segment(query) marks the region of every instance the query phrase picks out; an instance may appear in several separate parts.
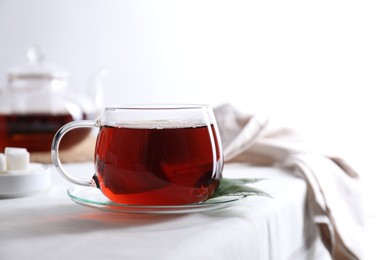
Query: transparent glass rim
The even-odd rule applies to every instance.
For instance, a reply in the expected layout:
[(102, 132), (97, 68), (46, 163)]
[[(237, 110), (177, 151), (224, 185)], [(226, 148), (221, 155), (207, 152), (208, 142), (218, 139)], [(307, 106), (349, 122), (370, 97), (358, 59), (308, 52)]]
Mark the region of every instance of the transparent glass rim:
[(125, 110), (182, 110), (201, 109), (206, 109), (210, 107), (210, 105), (204, 104), (132, 104), (130, 105), (110, 105), (105, 108), (106, 111)]

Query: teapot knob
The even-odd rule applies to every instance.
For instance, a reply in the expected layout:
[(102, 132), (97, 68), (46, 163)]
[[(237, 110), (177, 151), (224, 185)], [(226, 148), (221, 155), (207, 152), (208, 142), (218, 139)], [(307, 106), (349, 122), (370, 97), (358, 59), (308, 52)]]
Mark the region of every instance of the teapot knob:
[(44, 53), (41, 47), (37, 45), (32, 45), (34, 46), (29, 47), (27, 51), (27, 58), (31, 65), (39, 64), (43, 62), (44, 58)]
[(107, 69), (103, 68), (98, 69), (100, 70), (95, 71), (90, 77), (88, 81), (87, 91), (87, 95), (93, 100), (94, 105), (96, 109), (100, 109), (103, 107), (104, 99), (103, 94), (104, 96), (103, 89), (103, 80), (107, 77), (108, 73)]

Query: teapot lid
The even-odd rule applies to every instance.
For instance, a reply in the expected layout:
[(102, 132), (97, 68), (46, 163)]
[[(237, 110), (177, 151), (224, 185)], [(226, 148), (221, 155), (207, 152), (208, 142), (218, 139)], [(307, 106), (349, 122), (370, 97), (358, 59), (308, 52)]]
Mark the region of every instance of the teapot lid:
[(37, 45), (32, 45), (27, 51), (26, 55), (28, 60), (28, 64), (23, 65), (14, 67), (8, 70), (8, 81), (11, 82), (17, 80), (23, 80), (28, 79), (35, 80), (33, 79), (45, 80), (58, 79), (65, 80), (68, 76), (68, 72), (52, 64), (45, 61), (44, 53), (41, 48)]

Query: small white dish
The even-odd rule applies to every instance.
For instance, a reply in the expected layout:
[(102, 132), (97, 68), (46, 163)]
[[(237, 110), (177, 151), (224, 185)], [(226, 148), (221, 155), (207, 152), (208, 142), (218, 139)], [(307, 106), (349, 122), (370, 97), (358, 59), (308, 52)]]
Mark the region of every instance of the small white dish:
[(51, 179), (49, 166), (44, 165), (35, 163), (30, 163), (28, 170), (22, 171), (11, 171), (4, 173), (0, 173), (0, 198), (7, 198), (27, 196), (48, 188), (50, 185)]

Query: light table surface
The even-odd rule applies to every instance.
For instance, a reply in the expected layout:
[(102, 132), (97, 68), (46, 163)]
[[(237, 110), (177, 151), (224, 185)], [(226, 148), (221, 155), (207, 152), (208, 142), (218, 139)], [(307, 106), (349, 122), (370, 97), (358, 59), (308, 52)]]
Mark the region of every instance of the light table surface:
[[(268, 179), (252, 184), (268, 193), (274, 198), (258, 197), (250, 197), (239, 201), (226, 208), (207, 212), (184, 214), (160, 215), (133, 214), (109, 212), (76, 204), (67, 196), (67, 189), (72, 185), (60, 176), (53, 168), (51, 174), (51, 185), (49, 189), (32, 196), (6, 199), (0, 199), (0, 256), (1, 260), (18, 259), (95, 259), (219, 259), (223, 260), (236, 259), (330, 259), (321, 243), (317, 229), (308, 218), (306, 204), (306, 185), (304, 181), (281, 169), (234, 164), (226, 164), (223, 177), (236, 178), (251, 177)], [(91, 176), (93, 172), (93, 163), (65, 164), (66, 169), (82, 177)]]

